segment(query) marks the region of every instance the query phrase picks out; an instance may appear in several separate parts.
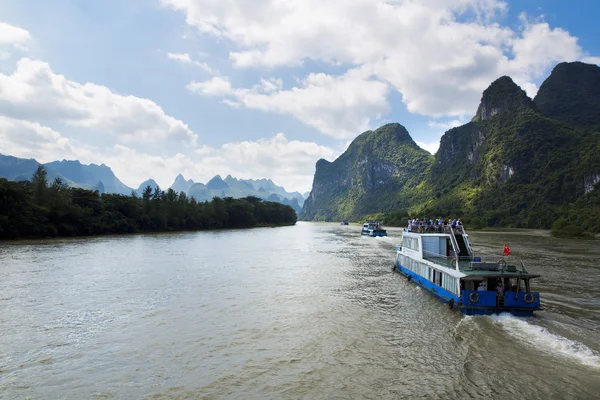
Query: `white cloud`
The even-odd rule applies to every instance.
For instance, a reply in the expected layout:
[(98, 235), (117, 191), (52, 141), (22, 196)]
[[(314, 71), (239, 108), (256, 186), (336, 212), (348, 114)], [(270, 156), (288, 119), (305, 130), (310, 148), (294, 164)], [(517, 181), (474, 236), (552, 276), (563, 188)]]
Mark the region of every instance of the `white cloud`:
[[(361, 0), (259, 0), (252, 2), (241, 0), (161, 0), (165, 4), (185, 13), (187, 23), (202, 33), (231, 41), (236, 49), (229, 54), (232, 61), (237, 67), (276, 67), (302, 64), (305, 60), (316, 60), (366, 71), (377, 80), (391, 84), (401, 95), (410, 112), (433, 116), (473, 115), (483, 91), (491, 82), (503, 75), (509, 75), (532, 95), (537, 89), (535, 82), (544, 76), (557, 61), (581, 59), (587, 57), (577, 43), (577, 39), (561, 28), (552, 28), (543, 20), (529, 21), (523, 16), (520, 30), (498, 24), (508, 7), (505, 2), (497, 0), (389, 0), (385, 1)], [(286, 106), (266, 105), (270, 109), (283, 109), (315, 127), (331, 134), (330, 128), (320, 121), (327, 109), (317, 108), (303, 112), (286, 110)], [(263, 93), (256, 101), (261, 109), (269, 100)], [(282, 98), (280, 89), (268, 98)], [(354, 90), (363, 90), (365, 86), (357, 85)], [(371, 115), (381, 110), (376, 106)]]
[(33, 121), (63, 123), (73, 127), (86, 128), (113, 134), (118, 140), (126, 142), (135, 141), (152, 142), (165, 139), (178, 140), (187, 143), (196, 143), (197, 137), (186, 124), (166, 114), (160, 106), (148, 99), (117, 94), (106, 87), (90, 83), (81, 84), (67, 79), (62, 75), (55, 74), (47, 63), (23, 57), (18, 63), (12, 75), (0, 74), (0, 113), (11, 118)]
[(218, 96), (222, 96), (230, 94), (232, 91), (232, 87), (230, 83), (227, 78), (215, 77), (207, 81), (202, 82), (198, 82), (194, 81), (187, 85), (187, 89), (191, 91), (207, 95)]
[(4, 22), (0, 22), (0, 46), (5, 46), (9, 45), (23, 51), (27, 51), (27, 44), (31, 41), (31, 37), (28, 31), (18, 27), (8, 24)]
[(59, 159), (67, 158), (72, 159), (77, 157), (76, 151), (73, 147), (69, 139), (64, 137), (59, 133), (38, 123), (13, 119), (8, 117), (0, 116), (0, 137), (2, 145), (2, 152), (16, 157), (35, 158), (41, 162), (47, 162)]
[(462, 121), (458, 119), (453, 119), (455, 120), (447, 121), (428, 121), (428, 126), (431, 128), (446, 131), (452, 128), (462, 125), (466, 123), (466, 121)]
[[(111, 149), (104, 150), (101, 160), (93, 157), (84, 158), (85, 162), (103, 162), (111, 167), (117, 176), (125, 183), (136, 188), (142, 182), (150, 177), (154, 178), (164, 190), (173, 183), (177, 174), (181, 173), (187, 179), (205, 183), (217, 174), (225, 177), (228, 173), (237, 178), (250, 179), (269, 178), (289, 191), (295, 190), (302, 191), (310, 190), (316, 161), (321, 158), (332, 160), (339, 154), (327, 147), (311, 142), (289, 140), (281, 132), (274, 136), (254, 141), (228, 142), (219, 147), (201, 146), (191, 156), (179, 153), (166, 157), (142, 153), (130, 147), (118, 145)], [(136, 160), (134, 166), (130, 160)]]
[(191, 58), (188, 53), (170, 53), (170, 52), (166, 54), (168, 58), (174, 60), (184, 63), (190, 63), (192, 62)]
[(516, 71), (525, 69), (530, 76), (540, 76), (546, 73), (549, 66), (555, 63), (563, 61), (575, 61), (583, 57), (582, 51), (577, 42), (577, 38), (572, 36), (566, 31), (560, 28), (551, 28), (548, 23), (541, 21), (531, 21), (527, 19), (526, 15), (522, 14), (520, 18), (523, 23), (523, 30), (520, 37), (516, 37), (511, 44), (514, 57), (509, 63), (510, 67)]
[(600, 65), (600, 57), (592, 57), (588, 56), (581, 59), (581, 61), (585, 63), (595, 64)]
[(241, 103), (234, 101), (232, 101), (228, 99), (224, 99), (223, 101), (222, 99), (222, 103), (227, 105), (233, 108), (239, 108), (243, 105)]
[(271, 178), (276, 183), (285, 187), (288, 191), (295, 190), (302, 192), (310, 189), (312, 182), (316, 161), (322, 157), (331, 161), (340, 154), (329, 147), (319, 145), (313, 142), (306, 142), (294, 140), (288, 140), (282, 132), (271, 138), (261, 139), (257, 141), (246, 141), (226, 143), (219, 148), (201, 147), (196, 153), (202, 157), (202, 161), (198, 169), (199, 177), (205, 182), (213, 176), (217, 174), (225, 175), (230, 174), (235, 177), (248, 179)]
[(440, 144), (440, 141), (438, 137), (438, 140), (429, 143), (420, 141), (415, 141), (418, 146), (432, 154), (435, 154), (439, 148)]
[(170, 52), (166, 54), (168, 58), (179, 62), (185, 64), (189, 64), (200, 68), (211, 75), (215, 73), (211, 67), (206, 63), (193, 60), (188, 53), (170, 53)]
[(250, 109), (291, 115), (308, 125), (313, 127), (325, 134), (337, 138), (346, 138), (355, 137), (358, 133), (368, 129), (373, 118), (379, 118), (389, 107), (386, 98), (388, 87), (385, 83), (371, 79), (365, 72), (354, 69), (341, 76), (333, 76), (321, 73), (309, 74), (299, 85), (288, 90), (282, 89), (282, 83), (280, 79), (261, 80), (260, 84), (250, 89), (241, 88), (232, 89), (230, 82), (221, 78), (214, 78), (205, 82), (193, 82), (187, 86), (189, 90), (208, 95), (232, 96), (236, 101), (225, 100), (226, 104), (236, 107), (242, 105)]

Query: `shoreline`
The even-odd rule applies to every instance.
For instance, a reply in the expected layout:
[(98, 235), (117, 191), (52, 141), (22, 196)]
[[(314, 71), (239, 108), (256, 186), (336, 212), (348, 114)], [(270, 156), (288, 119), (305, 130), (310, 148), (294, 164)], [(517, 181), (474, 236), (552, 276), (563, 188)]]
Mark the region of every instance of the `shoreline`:
[(296, 225), (295, 223), (293, 224), (264, 224), (248, 227), (235, 227), (212, 229), (190, 229), (168, 230), (144, 230), (133, 232), (107, 233), (105, 234), (80, 235), (64, 236), (30, 236), (8, 239), (0, 239), (0, 244), (5, 243), (11, 243), (25, 241), (40, 241), (64, 239), (81, 239), (92, 238), (111, 237), (130, 236), (135, 235), (158, 234), (185, 233), (206, 232), (219, 232), (233, 230), (246, 230), (262, 228), (274, 228), (292, 226)]

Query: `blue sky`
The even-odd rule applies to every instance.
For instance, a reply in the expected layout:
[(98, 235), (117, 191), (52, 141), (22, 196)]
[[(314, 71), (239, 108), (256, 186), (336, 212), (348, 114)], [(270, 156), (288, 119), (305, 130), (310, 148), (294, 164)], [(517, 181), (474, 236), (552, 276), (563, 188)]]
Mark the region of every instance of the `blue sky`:
[(401, 122), (421, 146), (434, 153), (440, 137), (448, 128), (469, 120), (475, 112), (481, 93), (493, 80), (507, 73), (532, 96), (556, 62), (580, 60), (598, 64), (600, 29), (592, 17), (600, 14), (600, 3), (595, 1), (395, 0), (376, 2), (369, 0), (291, 0), (286, 4), (269, 0), (170, 0), (94, 1), (88, 0), (20, 1), (0, 0), (0, 152), (45, 161), (76, 158), (86, 163), (107, 163), (127, 185), (135, 186), (151, 176), (167, 188), (178, 173), (203, 183), (216, 174), (250, 178), (268, 177), (289, 190), (309, 191), (318, 158), (334, 160), (359, 133), (387, 122)]

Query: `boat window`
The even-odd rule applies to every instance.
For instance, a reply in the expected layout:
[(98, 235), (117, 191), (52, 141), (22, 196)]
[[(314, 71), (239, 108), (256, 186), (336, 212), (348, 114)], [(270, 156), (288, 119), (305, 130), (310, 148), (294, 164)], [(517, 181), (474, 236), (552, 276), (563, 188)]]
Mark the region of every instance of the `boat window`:
[(445, 248), (443, 253), (442, 248), (440, 244), (440, 238), (438, 237), (431, 236), (429, 237), (422, 237), (422, 245), (423, 251), (432, 254), (440, 255), (444, 255), (445, 253)]
[(442, 283), (442, 287), (452, 293), (458, 294), (457, 285), (457, 279), (451, 276), (444, 273), (443, 272)]
[(458, 295), (460, 294), (458, 286), (458, 279), (452, 276), (430, 267), (418, 261), (399, 253), (398, 258), (399, 264), (404, 268), (420, 276), (453, 293)]
[(419, 245), (418, 238), (416, 238), (404, 236), (403, 239), (403, 247), (418, 251), (419, 249)]
[(442, 286), (442, 274), (440, 271), (434, 270), (434, 283), (439, 286)]
[(427, 278), (427, 267), (423, 264), (418, 261), (401, 254), (398, 255), (398, 260), (401, 266), (423, 277)]

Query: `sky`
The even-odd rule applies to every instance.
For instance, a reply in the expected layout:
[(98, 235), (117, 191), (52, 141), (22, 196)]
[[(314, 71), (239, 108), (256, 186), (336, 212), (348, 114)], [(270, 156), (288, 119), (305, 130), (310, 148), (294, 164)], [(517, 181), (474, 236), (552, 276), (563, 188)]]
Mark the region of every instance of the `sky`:
[(205, 182), (217, 174), (246, 179), (270, 178), (290, 191), (310, 191), (317, 159), (335, 160), (358, 134), (393, 121), (404, 125), (418, 145), (434, 154), (444, 132), (473, 118), (484, 88), (502, 75), (508, 75), (532, 97), (557, 63), (569, 60), (600, 64), (600, 26), (594, 18), (600, 14), (600, 2), (593, 0), (339, 0), (0, 0), (0, 153), (46, 162), (65, 159), (108, 165), (124, 183), (134, 188), (150, 177), (167, 189), (179, 173), (198, 182)]

